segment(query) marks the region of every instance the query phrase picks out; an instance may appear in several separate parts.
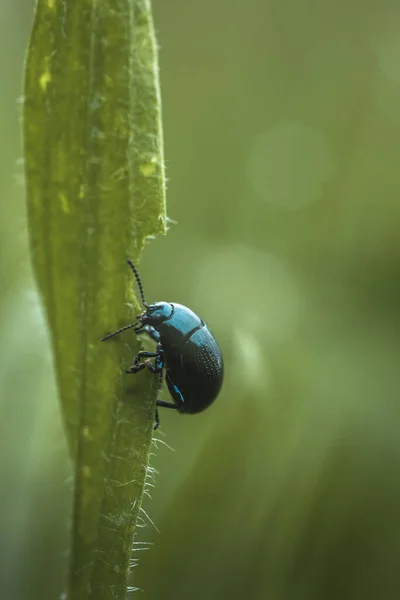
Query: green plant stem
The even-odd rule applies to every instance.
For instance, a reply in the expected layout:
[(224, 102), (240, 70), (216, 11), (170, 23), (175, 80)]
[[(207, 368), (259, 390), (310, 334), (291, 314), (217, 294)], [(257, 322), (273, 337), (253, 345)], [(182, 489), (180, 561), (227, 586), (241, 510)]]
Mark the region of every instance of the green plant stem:
[(148, 462), (157, 390), (149, 373), (137, 378), (125, 375), (124, 370), (139, 347), (134, 335), (126, 334), (102, 345), (99, 340), (106, 333), (135, 318), (139, 307), (131, 292), (132, 276), (125, 263), (127, 256), (137, 260), (147, 236), (165, 232), (165, 187), (156, 48), (149, 0), (63, 0), (38, 0), (26, 64), (24, 116), (24, 130), (28, 215), (33, 266), (49, 324), (60, 397), (75, 476), (75, 489), (72, 521), (71, 564), (68, 595), (70, 600), (121, 598), (125, 595), (134, 530), (141, 503)]

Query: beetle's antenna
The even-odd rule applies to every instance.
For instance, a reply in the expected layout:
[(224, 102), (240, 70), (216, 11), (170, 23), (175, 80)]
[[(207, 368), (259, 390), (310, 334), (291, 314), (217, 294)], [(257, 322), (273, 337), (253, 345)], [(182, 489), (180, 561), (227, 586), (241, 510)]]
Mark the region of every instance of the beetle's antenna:
[(132, 328), (136, 326), (141, 322), (139, 321), (136, 322), (125, 326), (115, 331), (114, 332), (103, 337), (100, 341), (104, 341), (119, 334), (124, 331), (128, 329)]
[(146, 302), (144, 296), (143, 288), (141, 280), (138, 272), (133, 262), (129, 259), (126, 260), (128, 264), (131, 268), (133, 272), (137, 282), (139, 289), (143, 305), (144, 305), (147, 309), (149, 305)]

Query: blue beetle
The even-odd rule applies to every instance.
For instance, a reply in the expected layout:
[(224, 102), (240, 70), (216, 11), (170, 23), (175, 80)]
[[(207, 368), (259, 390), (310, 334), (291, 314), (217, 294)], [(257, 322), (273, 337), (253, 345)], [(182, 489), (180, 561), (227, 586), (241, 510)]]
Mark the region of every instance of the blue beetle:
[(140, 351), (134, 359), (131, 367), (126, 370), (127, 373), (136, 373), (145, 368), (159, 375), (161, 385), (164, 371), (167, 385), (174, 403), (157, 400), (157, 404), (154, 429), (159, 426), (158, 407), (176, 409), (181, 413), (199, 413), (211, 405), (219, 393), (223, 382), (224, 367), (222, 353), (213, 335), (208, 327), (195, 313), (185, 306), (176, 303), (158, 302), (149, 305), (145, 300), (142, 283), (138, 271), (131, 260), (126, 260), (133, 272), (139, 287), (142, 302), (146, 310), (141, 314), (136, 322), (123, 327), (112, 333), (103, 337), (102, 342), (130, 328), (134, 328), (137, 334), (145, 333), (158, 343), (155, 352)]

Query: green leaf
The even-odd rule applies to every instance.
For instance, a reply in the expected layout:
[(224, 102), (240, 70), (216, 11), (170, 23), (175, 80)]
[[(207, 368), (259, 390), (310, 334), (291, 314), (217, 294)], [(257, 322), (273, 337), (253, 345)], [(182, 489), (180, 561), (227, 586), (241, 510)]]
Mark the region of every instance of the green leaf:
[(164, 170), (156, 48), (149, 0), (63, 0), (38, 0), (26, 64), (24, 116), (24, 134), (29, 228), (33, 265), (49, 324), (60, 397), (75, 477), (70, 578), (68, 596), (70, 600), (93, 598), (124, 598), (135, 525), (140, 508), (149, 456), (157, 390), (150, 373), (137, 377), (125, 375), (124, 371), (139, 348), (135, 335), (124, 334), (101, 345), (100, 338), (106, 333), (134, 320), (140, 308), (132, 293), (132, 274), (125, 262), (128, 256), (137, 261), (147, 236), (166, 232)]

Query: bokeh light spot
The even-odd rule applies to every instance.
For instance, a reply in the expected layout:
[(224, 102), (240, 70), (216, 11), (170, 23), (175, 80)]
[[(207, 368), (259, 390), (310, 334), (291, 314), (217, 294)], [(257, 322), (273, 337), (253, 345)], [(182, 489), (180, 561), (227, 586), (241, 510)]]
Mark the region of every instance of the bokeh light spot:
[(248, 334), (266, 342), (277, 342), (287, 339), (293, 332), (297, 324), (301, 305), (301, 295), (294, 277), (289, 267), (277, 256), (240, 245), (226, 248), (209, 256), (204, 262), (202, 270), (197, 278), (198, 286), (195, 294), (206, 308), (211, 321), (218, 321), (220, 328), (224, 327), (232, 331), (233, 325), (247, 330)]
[(400, 41), (396, 36), (396, 38), (388, 40), (381, 44), (378, 51), (379, 65), (382, 73), (387, 79), (391, 83), (397, 86), (400, 86)]
[(268, 354), (265, 353), (261, 340), (247, 329), (245, 323), (238, 326), (234, 326), (232, 333), (233, 357), (234, 357), (233, 368), (233, 375), (235, 388), (236, 392), (241, 391), (248, 391), (252, 389), (263, 393), (261, 402), (265, 403), (265, 394), (272, 382), (272, 372)]

